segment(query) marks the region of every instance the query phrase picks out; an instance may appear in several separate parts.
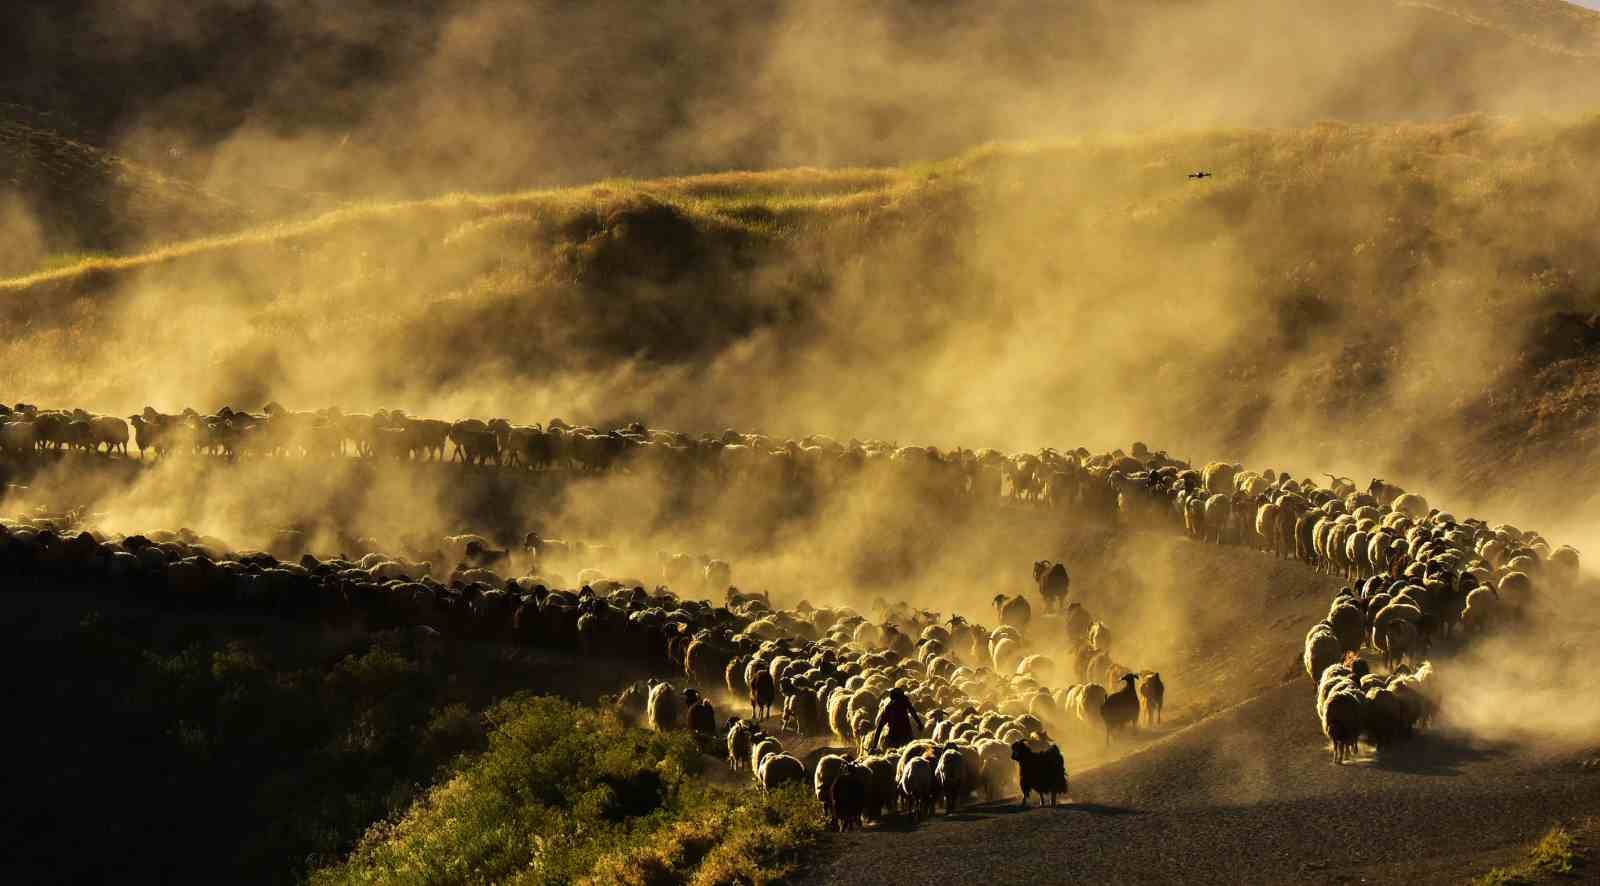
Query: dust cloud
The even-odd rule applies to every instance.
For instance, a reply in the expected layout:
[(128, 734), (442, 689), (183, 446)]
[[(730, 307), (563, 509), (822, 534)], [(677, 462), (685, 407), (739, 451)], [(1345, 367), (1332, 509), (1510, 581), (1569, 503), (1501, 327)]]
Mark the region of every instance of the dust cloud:
[[(283, 220), (247, 233), (0, 284), (3, 398), (128, 416), (141, 409), (324, 408), (615, 426), (631, 420), (696, 434), (727, 428), (1005, 450), (1127, 447), (1134, 438), (1198, 463), (1219, 457), (1305, 476), (1383, 476), (1460, 513), (1536, 522), (1557, 542), (1593, 539), (1595, 495), (1566, 482), (1597, 442), (1582, 409), (1600, 376), (1584, 359), (1600, 303), (1592, 221), (1600, 207), (1600, 90), (1593, 60), (1416, 4), (1215, 0), (1211, 2), (655, 4), (223, 4), (222, 10), (151, 0), (87, 5), (106, 64), (163, 53), (206, 58), (210, 75), (107, 117), (118, 151)], [(1085, 593), (1115, 630), (1126, 623), (1130, 667), (1183, 657), (1220, 700), (1232, 692), (1214, 658), (1248, 628), (1216, 595), (1260, 582), (1260, 568), (1209, 574), (1175, 543), (1124, 549), (1088, 529), (946, 510), (869, 475), (838, 496), (802, 504), (760, 485), (683, 489), (645, 472), (557, 484), (541, 479), (258, 463), (207, 470), (178, 459), (78, 497), (126, 532), (181, 524), (256, 546), (278, 528), (303, 527), (331, 546), (342, 532), (390, 539), (483, 529), (510, 545), (529, 527), (616, 543), (616, 573), (649, 578), (657, 551), (694, 551), (735, 561), (742, 585), (812, 602), (895, 600), (983, 615), (992, 594), (1025, 590), (1032, 560), (1056, 555), (1083, 562)], [(262, 44), (301, 47), (291, 63), (251, 51), (232, 69), (213, 50), (258, 24)], [(33, 218), (8, 208), (2, 241), (32, 243)], [(1249, 652), (1276, 679), (1278, 644)], [(1297, 580), (1270, 570), (1264, 594)], [(34, 486), (72, 488), (66, 475)]]

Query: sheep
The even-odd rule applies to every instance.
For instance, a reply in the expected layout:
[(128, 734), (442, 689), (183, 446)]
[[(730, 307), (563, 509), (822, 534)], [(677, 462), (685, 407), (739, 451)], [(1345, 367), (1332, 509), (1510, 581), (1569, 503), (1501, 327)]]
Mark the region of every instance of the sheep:
[(1112, 638), (1109, 628), (1101, 622), (1095, 621), (1090, 627), (1088, 633), (1088, 642), (1091, 649), (1097, 652), (1109, 652)]
[(656, 681), (652, 679), (648, 696), (646, 720), (652, 731), (664, 732), (676, 728), (679, 724), (680, 712), (680, 700), (671, 684), (663, 681)]
[(687, 706), (686, 723), (691, 733), (698, 737), (709, 738), (714, 736), (716, 729), (716, 718), (712, 703), (693, 688), (688, 688), (683, 691), (684, 702)]
[(867, 808), (868, 795), (871, 788), (872, 770), (861, 764), (846, 762), (830, 786), (830, 798), (825, 805), (832, 813), (834, 826), (842, 833), (860, 827)]
[(1580, 569), (1580, 556), (1577, 549), (1569, 545), (1563, 545), (1550, 552), (1548, 560), (1552, 574), (1559, 585), (1564, 587), (1572, 585), (1577, 579)]
[(1063, 563), (1045, 560), (1034, 563), (1034, 577), (1046, 611), (1057, 611), (1063, 604), (1070, 590), (1070, 577)]
[[(1418, 627), (1423, 619), (1423, 611), (1409, 594), (1404, 594), (1379, 610), (1373, 618), (1372, 639), (1373, 647), (1385, 653), (1387, 666), (1392, 668), (1395, 661), (1410, 651), (1418, 639)], [(1395, 626), (1400, 624), (1408, 624), (1410, 629)]]
[(1045, 751), (1034, 751), (1026, 741), (1019, 740), (1011, 744), (1011, 759), (1017, 762), (1022, 794), (1020, 805), (1026, 808), (1030, 792), (1039, 795), (1039, 805), (1043, 807), (1046, 794), (1050, 799), (1050, 806), (1056, 806), (1058, 795), (1068, 792), (1068, 781), (1064, 760), (1057, 745), (1051, 744)]
[(1319, 683), (1318, 712), (1324, 734), (1332, 743), (1334, 763), (1341, 764), (1356, 754), (1358, 740), (1365, 727), (1366, 698), (1354, 681), (1351, 670), (1343, 665), (1331, 665), (1322, 675)]
[(732, 585), (732, 577), (731, 564), (722, 560), (715, 559), (708, 561), (703, 571), (704, 585), (706, 592), (714, 595), (727, 592)]
[(1480, 633), (1488, 629), (1493, 623), (1500, 600), (1495, 590), (1489, 587), (1477, 587), (1466, 595), (1465, 606), (1460, 619), (1464, 629), (1473, 633)]
[(994, 597), (993, 602), (998, 618), (1002, 625), (1010, 626), (1020, 629), (1026, 628), (1031, 618), (1031, 606), (1023, 596), (1017, 596), (1011, 597), (1004, 594), (998, 594)]
[(1124, 687), (1109, 695), (1101, 706), (1101, 718), (1105, 727), (1106, 743), (1109, 747), (1112, 732), (1131, 727), (1136, 730), (1140, 712), (1140, 705), (1136, 687), (1137, 677), (1131, 673), (1123, 676)]
[(832, 789), (833, 783), (850, 763), (846, 757), (830, 753), (820, 758), (817, 762), (813, 777), (814, 790), (817, 797), (831, 817), (835, 816), (832, 804)]
[(1209, 541), (1213, 539), (1220, 545), (1224, 543), (1229, 517), (1232, 511), (1232, 502), (1228, 495), (1214, 494), (1205, 501), (1203, 508), (1203, 528), (1202, 541)]
[(762, 734), (756, 733), (752, 734), (751, 769), (759, 778), (763, 762), (770, 756), (783, 752), (783, 745), (778, 739)]
[(1407, 706), (1399, 694), (1387, 687), (1377, 686), (1365, 692), (1365, 704), (1363, 710), (1363, 728), (1373, 747), (1382, 750), (1402, 739), (1409, 737), (1413, 726)]
[(1019, 676), (1030, 676), (1042, 683), (1046, 684), (1053, 683), (1056, 671), (1056, 664), (1050, 657), (1040, 654), (1031, 654), (1022, 658), (1015, 666), (1015, 673)]
[(784, 727), (802, 736), (818, 733), (821, 719), (815, 694), (807, 690), (798, 689), (788, 680), (782, 681), (784, 692), (784, 699), (782, 711), (782, 720)]
[(897, 768), (895, 762), (886, 756), (877, 756), (863, 759), (860, 764), (868, 770), (869, 784), (864, 811), (864, 815), (875, 820), (882, 818), (885, 807), (892, 806), (895, 802), (898, 789), (897, 780)]
[(37, 434), (38, 427), (35, 421), (19, 420), (17, 421), (8, 421), (0, 425), (0, 447), (9, 453), (19, 456), (25, 456), (34, 452), (40, 439)]
[(854, 693), (848, 690), (840, 688), (829, 695), (826, 707), (830, 731), (838, 738), (842, 740), (849, 740), (853, 738), (850, 703), (853, 699)]
[(122, 418), (111, 416), (99, 416), (90, 420), (90, 440), (93, 449), (97, 450), (100, 445), (106, 445), (108, 454), (119, 452), (126, 456), (129, 436), (129, 425)]
[(983, 738), (976, 743), (976, 751), (980, 760), (976, 775), (982, 787), (985, 800), (991, 801), (1003, 795), (1016, 772), (1012, 764), (1011, 748), (1005, 743), (991, 738)]
[(778, 752), (765, 757), (758, 770), (760, 783), (765, 791), (770, 792), (789, 784), (805, 784), (806, 772), (804, 765), (800, 760), (789, 754)]
[(1143, 704), (1146, 724), (1155, 725), (1161, 723), (1161, 715), (1164, 698), (1164, 685), (1158, 672), (1150, 672), (1139, 683), (1138, 692)]
[(1392, 511), (1402, 513), (1415, 520), (1421, 520), (1428, 514), (1430, 509), (1427, 500), (1422, 496), (1415, 493), (1405, 493), (1395, 497), (1391, 504)]
[(1076, 685), (1068, 690), (1063, 707), (1081, 724), (1087, 727), (1091, 727), (1103, 725), (1102, 708), (1108, 694), (1103, 686), (1096, 683)]
[(1330, 626), (1325, 622), (1319, 622), (1311, 628), (1306, 637), (1303, 660), (1308, 676), (1315, 682), (1329, 665), (1336, 663), (1342, 658), (1344, 647)]
[(937, 799), (935, 775), (932, 763), (921, 755), (910, 758), (899, 770), (897, 784), (900, 794), (910, 808), (915, 820), (921, 820), (931, 816)]
[(1205, 490), (1213, 495), (1220, 494), (1231, 494), (1235, 489), (1235, 478), (1241, 469), (1240, 465), (1218, 462), (1212, 462), (1205, 465), (1201, 472), (1201, 481)]
[(749, 698), (752, 709), (752, 718), (759, 722), (771, 716), (771, 709), (776, 697), (776, 682), (769, 670), (761, 670), (753, 674), (749, 682)]
[(1023, 660), (1023, 652), (1020, 640), (1009, 637), (1002, 637), (992, 643), (991, 652), (993, 669), (998, 673), (1010, 673), (1015, 671), (1020, 665)]
[(741, 658), (735, 657), (728, 661), (724, 671), (724, 682), (729, 692), (738, 695), (746, 694), (748, 690), (745, 680), (745, 674), (747, 662)]
[(1325, 621), (1337, 639), (1344, 652), (1354, 652), (1360, 650), (1365, 634), (1365, 614), (1361, 608), (1347, 598), (1340, 598), (1331, 607)]
[(727, 727), (726, 740), (728, 765), (731, 770), (738, 771), (746, 767), (751, 761), (753, 749), (753, 731), (750, 725), (744, 721), (731, 718)]
[(961, 751), (953, 747), (948, 747), (938, 756), (934, 774), (940, 793), (944, 800), (946, 816), (955, 812), (967, 787), (967, 763)]
[(647, 709), (647, 699), (650, 687), (641, 681), (630, 685), (618, 694), (613, 706), (625, 722), (631, 725), (635, 724), (644, 719)]
[(1515, 569), (1515, 559), (1506, 565), (1509, 571), (1501, 577), (1496, 589), (1501, 602), (1514, 615), (1525, 608), (1532, 600), (1534, 584), (1531, 577), (1525, 572)]

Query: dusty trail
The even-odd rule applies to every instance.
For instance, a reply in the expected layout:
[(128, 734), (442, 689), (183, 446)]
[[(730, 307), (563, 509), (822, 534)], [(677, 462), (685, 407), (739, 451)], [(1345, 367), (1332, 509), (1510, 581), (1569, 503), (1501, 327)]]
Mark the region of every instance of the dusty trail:
[[(957, 877), (984, 883), (1091, 882), (1351, 882), (1360, 878), (1450, 883), (1499, 861), (1557, 819), (1600, 812), (1600, 776), (1578, 768), (1572, 754), (1478, 743), (1444, 732), (1428, 733), (1384, 759), (1332, 766), (1298, 659), (1305, 627), (1323, 615), (1339, 580), (1254, 550), (1197, 543), (1167, 530), (1086, 525), (1048, 512), (1004, 508), (971, 517), (938, 539), (943, 555), (894, 587), (875, 588), (794, 581), (808, 564), (779, 557), (763, 564), (773, 578), (790, 580), (772, 588), (775, 599), (867, 603), (880, 595), (992, 622), (991, 594), (1025, 590), (1027, 566), (1035, 557), (1063, 558), (1073, 567), (1073, 596), (1112, 627), (1116, 657), (1129, 667), (1160, 669), (1168, 688), (1167, 722), (1132, 748), (1106, 752), (1097, 734), (1058, 733), (1074, 780), (1071, 806), (1020, 813), (1014, 805), (990, 804), (912, 829), (896, 823), (829, 840), (807, 883), (948, 883)], [(485, 512), (479, 502), (515, 503), (514, 486), (554, 480), (432, 467), (405, 478), (452, 489), (447, 516), (480, 525), (528, 518), (520, 506)], [(85, 499), (129, 480), (105, 475), (148, 469), (122, 467), (77, 477)], [(786, 749), (804, 758), (843, 743), (831, 737), (785, 738)], [(715, 691), (718, 720), (749, 712), (744, 699)], [(627, 537), (644, 526), (611, 526), (620, 556), (649, 542)], [(717, 536), (730, 514), (702, 513), (699, 532)], [(733, 784), (750, 776), (712, 767), (710, 776)], [(273, 470), (258, 479), (282, 481), (284, 472)], [(357, 465), (348, 480), (366, 479)]]
[(1414, 884), (1459, 882), (1490, 858), (1529, 841), (1560, 817), (1600, 813), (1600, 775), (1583, 772), (1574, 753), (1494, 746), (1440, 733), (1426, 734), (1381, 761), (1365, 757), (1354, 765), (1334, 766), (1310, 709), (1310, 684), (1301, 680), (1271, 690), (1118, 761), (1073, 775), (1071, 805), (1022, 813), (1013, 805), (988, 805), (900, 833), (863, 832), (834, 838), (807, 884), (1096, 882), (1321, 883), (1400, 880)]

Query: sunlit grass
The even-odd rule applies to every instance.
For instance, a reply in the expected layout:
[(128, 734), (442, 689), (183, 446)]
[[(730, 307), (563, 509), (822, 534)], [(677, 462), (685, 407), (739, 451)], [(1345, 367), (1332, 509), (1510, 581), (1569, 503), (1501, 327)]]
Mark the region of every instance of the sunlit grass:
[(487, 751), (416, 804), (399, 820), (373, 827), (346, 861), (313, 874), (312, 884), (433, 884), (456, 883), (545, 884), (578, 882), (604, 884), (768, 883), (795, 870), (799, 851), (820, 835), (824, 824), (819, 805), (801, 789), (769, 795), (752, 786), (739, 789), (714, 788), (694, 776), (702, 758), (685, 733), (660, 734), (627, 727), (608, 712), (582, 708), (552, 698), (521, 698), (502, 703), (490, 715), (494, 725)]
[[(1571, 828), (1563, 825), (1555, 825), (1529, 851), (1526, 859), (1517, 865), (1497, 868), (1473, 880), (1473, 886), (1518, 886), (1537, 883), (1572, 873), (1583, 862), (1585, 850)], [(1583, 824), (1581, 830), (1592, 831), (1595, 823), (1591, 821)]]

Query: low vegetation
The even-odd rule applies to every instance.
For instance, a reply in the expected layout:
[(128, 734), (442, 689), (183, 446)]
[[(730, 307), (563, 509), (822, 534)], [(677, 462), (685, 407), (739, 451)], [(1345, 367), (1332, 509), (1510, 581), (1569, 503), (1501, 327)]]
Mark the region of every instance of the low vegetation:
[(578, 882), (643, 884), (768, 882), (791, 870), (796, 852), (822, 831), (821, 809), (802, 791), (765, 795), (752, 788), (733, 790), (711, 787), (696, 778), (702, 756), (687, 733), (659, 734), (626, 727), (614, 715), (544, 697), (516, 697), (498, 705), (487, 715), (493, 727), (487, 752), (416, 803), (401, 819), (372, 828), (345, 863), (315, 873), (312, 884), (425, 884), (448, 883), (550, 884)]
[(5, 651), (7, 669), (40, 674), (18, 687), (18, 707), (40, 715), (16, 735), (12, 788), (31, 801), (8, 809), (3, 825), (20, 838), (7, 866), (23, 882), (115, 879), (118, 871), (139, 871), (167, 882), (300, 883), (571, 883), (760, 883), (780, 877), (823, 826), (819, 807), (805, 793), (773, 794), (713, 787), (697, 777), (701, 755), (685, 733), (661, 735), (624, 727), (612, 714), (515, 689), (540, 681), (539, 668), (486, 645), (441, 649), (426, 636), (398, 631), (363, 637), (174, 613), (128, 615), (91, 611), (75, 622), (58, 621), (67, 605), (21, 614)]
[(18, 618), (6, 651), (10, 673), (37, 675), (17, 682), (17, 707), (38, 715), (12, 738), (21, 748), (10, 776), (14, 789), (32, 802), (8, 810), (8, 833), (22, 835), (8, 864), (21, 882), (115, 879), (118, 871), (140, 871), (168, 882), (292, 883), (317, 859), (337, 857), (374, 821), (396, 813), (457, 758), (484, 746), (486, 730), (474, 708), (481, 703), (423, 660), (423, 651), (401, 634), (346, 640), (285, 635), (283, 629), (91, 613), (75, 624), (52, 627), (52, 610)]
[(1497, 868), (1474, 880), (1472, 886), (1519, 886), (1563, 879), (1567, 875), (1573, 874), (1586, 860), (1588, 848), (1583, 841), (1600, 833), (1600, 822), (1590, 819), (1571, 826), (1555, 825), (1531, 847), (1525, 860), (1516, 865)]

